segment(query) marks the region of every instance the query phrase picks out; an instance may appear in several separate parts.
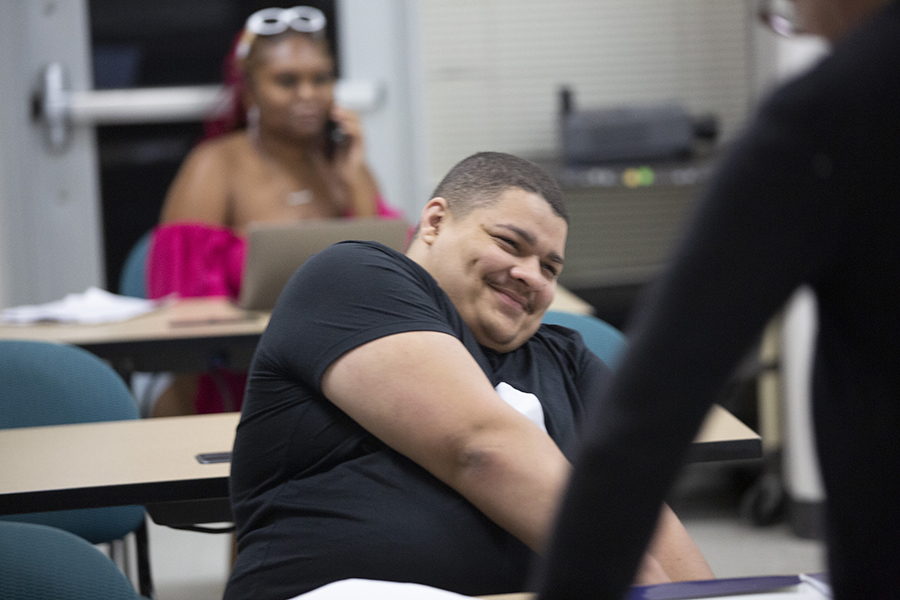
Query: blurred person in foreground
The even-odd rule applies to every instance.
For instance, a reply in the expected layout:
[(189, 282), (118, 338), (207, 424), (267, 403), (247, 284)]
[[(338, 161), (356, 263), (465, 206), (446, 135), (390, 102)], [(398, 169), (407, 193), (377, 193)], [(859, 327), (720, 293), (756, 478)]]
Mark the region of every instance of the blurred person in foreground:
[[(245, 259), (247, 227), (252, 223), (277, 223), (324, 218), (365, 217), (400, 218), (400, 213), (386, 204), (365, 161), (362, 126), (356, 114), (335, 104), (335, 63), (325, 32), (326, 18), (320, 10), (305, 5), (288, 9), (270, 8), (251, 14), (226, 61), (225, 74), (228, 97), (224, 112), (206, 123), (207, 137), (187, 156), (168, 193), (162, 210), (161, 225), (154, 230), (148, 265), (148, 295), (154, 299), (174, 293), (181, 297), (212, 296), (238, 297)], [(246, 375), (219, 370), (214, 377), (178, 376), (172, 387), (159, 398), (153, 411), (156, 416), (239, 409)]]
[[(343, 242), (318, 253), (297, 271), (280, 297), (255, 355), (234, 446), (230, 484), (231, 500), (238, 537), (238, 555), (224, 598), (284, 599), (341, 579), (361, 578), (420, 583), (471, 595), (524, 591), (529, 567), (541, 550), (570, 468), (566, 453), (573, 447), (582, 417), (610, 371), (572, 329), (542, 323), (563, 266), (568, 217), (558, 184), (532, 163), (504, 153), (479, 153), (460, 162), (448, 173), (422, 211), (418, 231), (405, 255), (373, 242)], [(713, 577), (708, 565), (673, 512), (659, 500), (657, 534), (637, 581), (648, 583)]]
[(813, 419), (825, 488), (829, 574), (836, 599), (898, 597), (895, 572), (900, 551), (900, 213), (900, 3), (881, 0), (795, 0), (797, 14), (804, 28), (833, 42), (832, 53), (808, 73), (778, 89), (763, 105), (746, 132), (734, 144), (708, 187), (704, 199), (670, 265), (644, 299), (628, 332), (631, 346), (591, 418), (560, 513), (541, 578), (540, 600), (621, 599), (632, 579), (654, 527), (658, 506), (676, 477), (689, 444), (720, 387), (768, 321), (801, 283), (811, 286), (818, 299), (819, 322), (813, 381)]

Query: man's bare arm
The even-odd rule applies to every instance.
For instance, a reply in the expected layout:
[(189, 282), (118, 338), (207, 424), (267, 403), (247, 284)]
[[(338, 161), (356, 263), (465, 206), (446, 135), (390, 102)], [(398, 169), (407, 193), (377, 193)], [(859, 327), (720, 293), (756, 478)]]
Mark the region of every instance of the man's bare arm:
[[(439, 332), (409, 332), (381, 338), (352, 350), (333, 363), (323, 378), (322, 386), (326, 397), (378, 438), (420, 465), (463, 495), (487, 516), (535, 550), (542, 550), (571, 467), (549, 435), (501, 399), (470, 354), (456, 338)], [(644, 572), (644, 583), (658, 583), (666, 580), (703, 579), (712, 578), (712, 572), (673, 512), (664, 507), (649, 561), (666, 573), (665, 579), (656, 568)]]
[(504, 402), (496, 393), (486, 376), (459, 340), (447, 334), (435, 332), (409, 332), (381, 338), (350, 351), (332, 364), (323, 378), (322, 386), (326, 397), (379, 439), (419, 464), (460, 493), (495, 522), (534, 549), (541, 549), (570, 467), (555, 443), (536, 425)]
[(647, 553), (655, 559), (672, 581), (703, 580), (716, 578), (711, 568), (679, 519), (669, 506), (664, 504), (657, 524), (655, 532)]

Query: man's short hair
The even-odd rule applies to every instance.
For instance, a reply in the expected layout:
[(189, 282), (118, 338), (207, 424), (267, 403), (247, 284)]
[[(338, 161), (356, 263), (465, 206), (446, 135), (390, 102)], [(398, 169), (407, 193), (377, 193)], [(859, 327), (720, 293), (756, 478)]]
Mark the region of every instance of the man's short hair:
[(449, 210), (458, 218), (463, 218), (473, 210), (492, 206), (504, 191), (511, 188), (519, 188), (541, 196), (551, 207), (554, 213), (568, 222), (569, 216), (563, 198), (563, 193), (558, 183), (540, 167), (529, 161), (509, 154), (497, 152), (480, 152), (462, 160), (453, 167), (438, 185), (431, 197), (441, 197), (447, 200)]

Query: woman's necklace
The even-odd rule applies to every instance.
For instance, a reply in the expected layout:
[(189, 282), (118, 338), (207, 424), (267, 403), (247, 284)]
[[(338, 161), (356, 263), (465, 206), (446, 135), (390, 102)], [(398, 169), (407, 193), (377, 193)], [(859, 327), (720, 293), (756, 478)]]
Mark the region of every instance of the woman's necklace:
[(307, 204), (312, 200), (312, 193), (308, 190), (299, 190), (301, 191), (287, 192), (286, 197), (286, 203), (290, 206), (297, 206)]
[(281, 189), (282, 193), (285, 198), (285, 203), (289, 206), (300, 206), (308, 204), (313, 201), (313, 193), (310, 189), (293, 190), (288, 181), (289, 177), (277, 163), (274, 158), (268, 155), (259, 142), (258, 136), (250, 135), (254, 147), (260, 156), (264, 164), (272, 177)]

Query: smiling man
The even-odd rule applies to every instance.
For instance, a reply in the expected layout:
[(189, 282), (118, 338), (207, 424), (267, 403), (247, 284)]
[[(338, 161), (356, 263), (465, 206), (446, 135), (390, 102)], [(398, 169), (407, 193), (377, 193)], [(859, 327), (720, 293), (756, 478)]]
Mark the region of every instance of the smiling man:
[[(294, 276), (282, 294), (254, 358), (234, 450), (231, 484), (239, 552), (225, 598), (288, 598), (330, 582), (351, 577), (417, 582), (474, 595), (524, 590), (528, 568), (542, 546), (569, 471), (566, 455), (574, 445), (578, 423), (610, 372), (572, 330), (541, 324), (563, 267), (568, 218), (557, 183), (533, 163), (502, 153), (479, 153), (454, 166), (423, 209), (418, 231), (405, 256), (375, 243), (349, 242), (335, 245), (307, 262)], [(641, 582), (709, 578), (713, 574), (674, 514), (665, 507), (660, 516), (657, 539), (646, 559)]]

